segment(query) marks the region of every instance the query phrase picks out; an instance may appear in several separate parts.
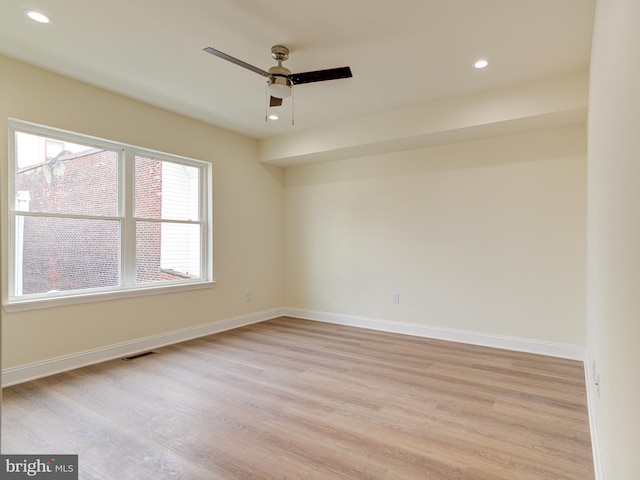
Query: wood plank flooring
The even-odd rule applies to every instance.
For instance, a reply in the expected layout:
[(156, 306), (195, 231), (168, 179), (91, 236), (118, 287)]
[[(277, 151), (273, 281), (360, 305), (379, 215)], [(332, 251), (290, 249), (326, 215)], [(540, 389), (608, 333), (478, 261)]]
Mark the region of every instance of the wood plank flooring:
[(589, 480), (594, 478), (587, 413), (583, 368), (580, 362), (287, 318), (282, 318), (156, 350), (155, 354), (128, 361), (116, 360), (3, 389), (2, 453), (79, 453), (80, 479), (141, 480), (183, 479), (188, 480), (310, 479), (451, 480)]

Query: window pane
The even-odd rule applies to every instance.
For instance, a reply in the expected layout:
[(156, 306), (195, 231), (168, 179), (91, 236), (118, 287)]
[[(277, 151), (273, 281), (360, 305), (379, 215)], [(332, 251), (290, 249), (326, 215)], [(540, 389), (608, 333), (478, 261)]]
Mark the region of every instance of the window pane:
[(199, 221), (199, 169), (195, 167), (136, 155), (135, 160), (135, 216), (139, 218), (182, 220)]
[(120, 242), (119, 221), (26, 216), (16, 215), (16, 253), (15, 292), (16, 296), (54, 291), (74, 290), (114, 286), (119, 285)]
[(163, 222), (146, 222), (138, 221), (136, 225), (136, 283), (145, 283), (163, 281), (173, 281), (198, 278), (201, 276), (200, 269), (200, 224), (179, 224)]
[(86, 215), (102, 215), (115, 216), (117, 212), (117, 152), (70, 143), (16, 131), (15, 138), (15, 174), (16, 210), (38, 212)]

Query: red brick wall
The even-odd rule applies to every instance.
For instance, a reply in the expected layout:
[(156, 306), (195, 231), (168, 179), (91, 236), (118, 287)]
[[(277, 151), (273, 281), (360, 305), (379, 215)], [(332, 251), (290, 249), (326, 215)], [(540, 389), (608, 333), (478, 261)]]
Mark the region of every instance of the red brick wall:
[[(23, 294), (40, 293), (55, 290), (81, 289), (119, 285), (119, 221), (57, 218), (25, 217), (24, 223), (23, 264)], [(94, 150), (77, 154), (69, 154), (43, 164), (26, 168), (16, 173), (16, 191), (28, 191), (30, 195), (29, 211), (86, 215), (91, 216), (117, 216), (117, 153)], [(162, 162), (152, 159), (137, 157), (135, 214), (140, 217), (160, 218), (162, 206)], [(182, 278), (160, 270), (160, 223), (140, 222), (136, 231), (137, 252), (136, 280), (140, 283)]]

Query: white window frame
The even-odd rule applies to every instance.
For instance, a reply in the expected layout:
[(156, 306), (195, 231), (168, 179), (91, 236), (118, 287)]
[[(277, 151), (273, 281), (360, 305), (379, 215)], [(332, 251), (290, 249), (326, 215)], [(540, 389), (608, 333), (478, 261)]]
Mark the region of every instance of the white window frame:
[[(7, 197), (8, 221), (7, 236), (8, 256), (5, 260), (5, 265), (2, 297), (5, 310), (9, 312), (107, 300), (213, 287), (215, 282), (213, 273), (212, 168), (211, 163), (67, 131), (10, 118), (8, 122), (9, 160)], [(15, 135), (16, 131), (118, 152), (118, 213), (112, 217), (99, 217), (88, 215), (69, 215), (51, 214), (46, 216), (94, 219), (99, 218), (116, 219), (120, 222), (121, 240), (120, 265), (120, 282), (118, 286), (15, 296), (16, 257), (17, 253), (15, 241), (16, 229), (15, 172)], [(165, 223), (201, 224), (200, 253), (200, 278), (141, 284), (135, 284), (135, 264), (136, 250), (135, 233), (137, 220)], [(199, 169), (199, 220), (178, 220), (134, 218), (134, 191), (135, 155), (192, 166)]]

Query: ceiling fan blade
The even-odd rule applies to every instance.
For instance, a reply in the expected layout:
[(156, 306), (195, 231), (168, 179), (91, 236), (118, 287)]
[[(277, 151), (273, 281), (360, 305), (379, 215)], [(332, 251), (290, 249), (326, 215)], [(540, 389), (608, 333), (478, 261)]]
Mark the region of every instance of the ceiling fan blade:
[(269, 106), (272, 107), (274, 107), (281, 106), (283, 102), (283, 99), (271, 96), (270, 97)]
[(223, 52), (217, 50), (210, 47), (202, 49), (206, 52), (223, 59), (242, 67), (252, 71), (266, 77), (271, 77), (271, 74), (259, 68), (249, 64), (241, 60), (235, 58)]
[(349, 67), (341, 67), (337, 68), (329, 69), (293, 74), (292, 73), (289, 77), (294, 85), (338, 79), (349, 78), (353, 76)]

